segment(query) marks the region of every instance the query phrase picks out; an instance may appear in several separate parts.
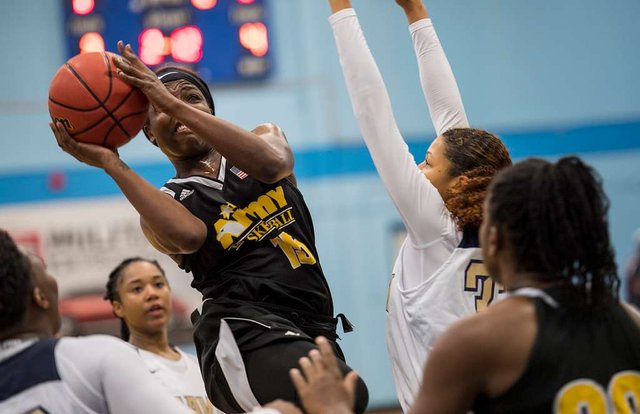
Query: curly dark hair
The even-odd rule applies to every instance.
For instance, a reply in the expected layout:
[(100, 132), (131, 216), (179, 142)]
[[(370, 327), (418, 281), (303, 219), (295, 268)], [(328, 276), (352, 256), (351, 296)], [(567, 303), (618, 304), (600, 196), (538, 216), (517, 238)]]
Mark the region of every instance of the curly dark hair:
[(467, 178), (461, 180), (448, 192), (444, 198), (445, 205), (456, 221), (459, 230), (471, 229), (476, 230), (480, 227), (482, 220), (482, 207), (489, 184), (497, 172), (506, 167), (513, 165), (510, 156), (503, 142), (495, 135), (483, 130), (472, 128), (453, 128), (441, 134), (445, 145), (445, 157), (452, 163), (448, 174), (453, 177), (465, 176)]
[[(126, 269), (132, 264), (138, 262), (145, 262), (154, 265), (166, 279), (166, 276), (164, 270), (156, 260), (152, 260), (139, 257), (132, 257), (124, 260), (113, 269), (109, 275), (108, 280), (105, 286), (106, 290), (104, 298), (112, 303), (115, 301), (120, 301), (120, 297), (118, 293), (118, 285), (121, 277)], [(124, 319), (120, 318), (121, 326), (121, 330), (120, 335), (123, 340), (128, 341), (130, 336), (130, 331)]]
[(31, 275), (31, 264), (28, 257), (21, 252), (13, 240), (6, 231), (0, 229), (0, 331), (5, 331), (17, 327), (24, 322), (29, 296), (33, 288), (33, 283)]
[(595, 170), (576, 157), (564, 157), (555, 163), (533, 158), (519, 163), (497, 175), (490, 186), (488, 206), (489, 221), (505, 239), (505, 245), (511, 250), (518, 272), (537, 274), (540, 279), (560, 285), (565, 303), (577, 309), (589, 309), (601, 304), (618, 300), (619, 279), (609, 236), (607, 215), (609, 206), (609, 201), (602, 187), (602, 180)]

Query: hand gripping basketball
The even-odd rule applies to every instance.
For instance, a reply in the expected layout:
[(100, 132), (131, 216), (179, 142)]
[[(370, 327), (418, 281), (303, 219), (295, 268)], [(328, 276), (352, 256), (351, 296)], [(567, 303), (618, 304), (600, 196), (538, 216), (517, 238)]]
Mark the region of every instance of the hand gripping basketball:
[(116, 55), (108, 52), (81, 53), (70, 59), (58, 69), (50, 84), (48, 104), (52, 121), (62, 123), (72, 138), (80, 142), (95, 144), (111, 148), (116, 148), (127, 143), (140, 131), (148, 115), (148, 100), (141, 90), (131, 86), (116, 76), (117, 69), (114, 62)]
[(142, 63), (129, 44), (125, 46), (122, 41), (118, 41), (117, 47), (122, 56), (114, 58), (114, 62), (117, 69), (117, 75), (131, 86), (138, 88), (143, 92), (156, 110), (163, 112), (169, 112), (169, 106), (172, 102), (175, 99), (158, 78), (155, 73)]

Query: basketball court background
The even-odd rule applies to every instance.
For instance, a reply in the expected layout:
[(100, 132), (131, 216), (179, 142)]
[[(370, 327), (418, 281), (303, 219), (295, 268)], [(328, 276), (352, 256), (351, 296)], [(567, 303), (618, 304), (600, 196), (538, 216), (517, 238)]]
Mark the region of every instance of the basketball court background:
[[(637, 22), (640, 18), (640, 3), (635, 0), (544, 0), (533, 2), (526, 0), (425, 0), (457, 78), (471, 124), (500, 134), (516, 159), (531, 155), (549, 157), (577, 152), (602, 173), (611, 202), (611, 232), (619, 265), (632, 253), (631, 233), (640, 226), (640, 59), (637, 44)], [(346, 313), (356, 326), (355, 332), (343, 336), (342, 344), (350, 361), (370, 385), (372, 408), (395, 404), (395, 392), (386, 356), (384, 329), (384, 301), (392, 264), (395, 229), (399, 218), (371, 164), (351, 112), (328, 23), (328, 5), (318, 0), (265, 0), (270, 17), (272, 72), (266, 80), (243, 85), (211, 85), (219, 115), (247, 128), (269, 120), (281, 124), (296, 154), (296, 173), (314, 218), (320, 258), (335, 296), (336, 309)], [(0, 72), (0, 227), (19, 233), (22, 241), (43, 252), (65, 295), (104, 286), (109, 270), (125, 257), (136, 255), (161, 258), (177, 296), (190, 306), (199, 299), (188, 287), (188, 278), (171, 262), (155, 254), (138, 230), (137, 215), (102, 172), (83, 166), (59, 150), (48, 128), (47, 95), (49, 81), (65, 57), (61, 0), (44, 0), (36, 2), (4, 1), (0, 3), (0, 48), (4, 57)], [(393, 0), (354, 0), (366, 35), (387, 84), (398, 123), (416, 157), (421, 158), (434, 134), (427, 114), (404, 17)], [(120, 151), (123, 159), (158, 187), (173, 173), (157, 149), (140, 136)]]

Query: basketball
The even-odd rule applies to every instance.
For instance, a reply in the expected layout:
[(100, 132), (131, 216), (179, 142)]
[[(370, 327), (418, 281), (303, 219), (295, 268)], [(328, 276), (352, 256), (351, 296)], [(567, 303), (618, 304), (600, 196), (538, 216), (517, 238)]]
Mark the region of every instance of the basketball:
[(140, 90), (129, 85), (117, 76), (113, 58), (117, 55), (107, 52), (94, 52), (76, 55), (59, 68), (50, 84), (48, 104), (50, 114), (53, 120), (62, 123), (70, 135), (76, 141), (104, 146), (112, 149), (122, 146), (131, 140), (142, 128), (147, 116), (148, 102), (146, 97)]

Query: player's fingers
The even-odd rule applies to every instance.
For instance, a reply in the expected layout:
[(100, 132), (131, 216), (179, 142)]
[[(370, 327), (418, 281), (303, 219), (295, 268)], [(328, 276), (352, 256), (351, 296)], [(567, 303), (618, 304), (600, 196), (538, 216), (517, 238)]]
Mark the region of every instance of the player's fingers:
[(144, 63), (140, 60), (138, 56), (134, 51), (131, 45), (127, 44), (124, 48), (123, 56), (124, 56), (131, 61), (132, 66), (137, 68), (144, 69), (148, 69)]
[(343, 383), (350, 396), (353, 398), (355, 397), (356, 388), (359, 376), (355, 371), (350, 371), (345, 377), (343, 381)]
[(338, 366), (334, 351), (331, 345), (328, 340), (324, 337), (321, 336), (316, 338), (316, 343), (318, 346), (320, 351), (319, 351), (322, 356), (322, 363), (332, 374), (336, 375), (341, 378), (342, 374)]
[(144, 81), (134, 76), (132, 76), (123, 72), (120, 68), (117, 72), (117, 76), (130, 85), (139, 88), (143, 89), (142, 88), (144, 85)]
[(49, 124), (50, 128), (52, 131), (59, 147), (63, 148), (63, 144), (59, 133), (56, 126), (53, 122), (50, 122)]
[(307, 385), (305, 379), (299, 369), (293, 368), (289, 371), (289, 373), (290, 377), (298, 393), (298, 394), (302, 394), (306, 389)]
[(124, 57), (122, 56), (118, 56), (114, 57), (113, 61), (117, 69), (121, 70), (124, 72), (128, 73), (133, 71), (133, 69), (130, 61)]
[(117, 43), (117, 47), (120, 54), (123, 54), (124, 50), (124, 42), (122, 40), (118, 40)]
[(312, 362), (316, 368), (316, 369), (320, 369), (324, 368), (324, 364), (322, 360), (322, 355), (319, 350), (315, 349), (313, 349), (309, 352), (308, 357)]
[(299, 359), (299, 364), (302, 371), (307, 379), (308, 380), (316, 374), (316, 370), (311, 361), (308, 357), (303, 357)]

